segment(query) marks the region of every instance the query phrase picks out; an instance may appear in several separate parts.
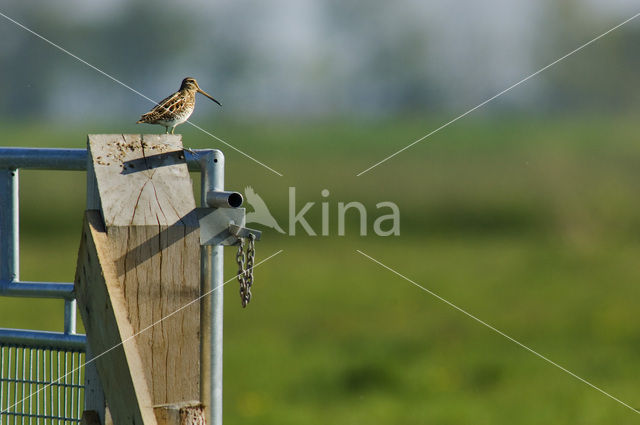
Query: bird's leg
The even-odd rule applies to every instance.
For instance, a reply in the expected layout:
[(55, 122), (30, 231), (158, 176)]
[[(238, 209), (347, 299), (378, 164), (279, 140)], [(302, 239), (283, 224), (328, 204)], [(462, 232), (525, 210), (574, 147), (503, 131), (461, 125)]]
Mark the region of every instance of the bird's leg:
[(168, 125), (166, 128), (165, 126), (165, 134), (168, 134), (169, 130), (169, 129)]
[(175, 127), (174, 125), (171, 129), (171, 134), (174, 134)]

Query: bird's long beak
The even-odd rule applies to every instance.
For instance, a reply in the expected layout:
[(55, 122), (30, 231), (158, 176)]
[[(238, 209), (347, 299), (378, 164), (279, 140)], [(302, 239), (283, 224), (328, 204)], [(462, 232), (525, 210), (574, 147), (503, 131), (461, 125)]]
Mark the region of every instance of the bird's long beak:
[(204, 95), (216, 103), (221, 106), (221, 103), (210, 95), (199, 88), (198, 87), (197, 91), (202, 94)]

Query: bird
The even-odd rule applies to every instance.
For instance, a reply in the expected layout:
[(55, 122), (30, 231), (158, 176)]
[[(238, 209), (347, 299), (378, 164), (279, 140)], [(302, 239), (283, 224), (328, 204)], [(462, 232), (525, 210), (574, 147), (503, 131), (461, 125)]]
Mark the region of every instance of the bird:
[(194, 110), (196, 93), (200, 93), (207, 97), (222, 107), (220, 102), (201, 89), (194, 78), (188, 77), (183, 79), (179, 90), (161, 101), (150, 111), (142, 115), (136, 123), (143, 123), (163, 125), (166, 129), (165, 134), (169, 133), (170, 128), (173, 135), (176, 126), (187, 121)]
[(247, 186), (245, 189), (245, 196), (250, 206), (255, 210), (246, 214), (246, 223), (254, 222), (274, 229), (283, 234), (286, 232), (280, 227), (275, 219), (272, 215), (263, 199), (255, 192), (251, 186)]

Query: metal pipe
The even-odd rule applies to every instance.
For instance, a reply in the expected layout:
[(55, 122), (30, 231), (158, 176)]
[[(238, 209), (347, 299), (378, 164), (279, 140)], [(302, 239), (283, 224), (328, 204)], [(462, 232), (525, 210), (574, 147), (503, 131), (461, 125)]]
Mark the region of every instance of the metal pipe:
[(27, 346), (31, 348), (42, 348), (64, 350), (70, 350), (84, 352), (86, 344), (86, 335), (78, 334), (66, 334), (58, 332), (39, 331), (4, 328), (0, 328), (0, 344), (4, 345)]
[[(223, 351), (223, 246), (204, 246), (201, 250), (201, 294), (211, 294), (202, 298), (201, 309), (201, 401), (205, 407), (205, 414), (208, 424), (215, 425), (222, 425)], [(201, 168), (201, 206), (207, 206), (207, 194), (211, 191), (224, 191), (224, 156), (220, 150), (198, 151)]]
[[(21, 168), (26, 169), (61, 170), (86, 170), (87, 150), (83, 149), (43, 148), (30, 148), (0, 147), (0, 169), (17, 169)], [(199, 171), (201, 168), (201, 154), (205, 155), (211, 152), (211, 149), (198, 149), (190, 152), (185, 150), (187, 164), (190, 171)]]
[(74, 299), (74, 288), (73, 283), (41, 282), (22, 282), (4, 281), (0, 281), (0, 295), (5, 296), (41, 298)]
[(196, 150), (191, 150), (189, 151), (185, 150), (185, 159), (187, 163), (189, 171), (201, 171), (202, 168), (206, 168), (201, 165), (202, 156), (206, 156), (208, 154), (213, 150), (210, 149), (200, 149)]
[(17, 169), (5, 169), (0, 171), (0, 216), (0, 293), (3, 289), (3, 281), (11, 282), (19, 280), (19, 238), (18, 234), (19, 216), (19, 175)]
[[(29, 352), (28, 369), (29, 373), (28, 380), (29, 378), (28, 388), (28, 392), (29, 396), (27, 402), (28, 402), (27, 413), (31, 413), (32, 400), (33, 396), (32, 388), (33, 376), (33, 349), (30, 349)], [(30, 415), (28, 419), (28, 424), (31, 425), (32, 421), (32, 417)]]
[[(56, 378), (54, 378), (55, 363), (54, 362), (54, 350), (52, 349), (48, 351), (49, 378), (49, 382), (53, 382)], [(49, 392), (49, 411), (50, 409), (49, 415), (54, 418), (56, 415), (54, 407), (54, 397), (53, 393), (56, 388), (53, 384), (48, 386)], [(51, 419), (49, 424), (53, 425), (54, 421)]]
[[(19, 169), (0, 169), (0, 295), (6, 296), (73, 299), (73, 284), (45, 282), (19, 282)], [(18, 159), (25, 154), (23, 148), (0, 148), (0, 164), (6, 165), (3, 161), (8, 161), (12, 163), (19, 163)], [(8, 155), (8, 151), (20, 151), (12, 155)]]
[(243, 202), (243, 196), (239, 192), (218, 190), (211, 190), (206, 193), (206, 203), (209, 207), (216, 208), (237, 208), (241, 206)]
[[(213, 252), (210, 246), (201, 246), (201, 274), (200, 278), (201, 288), (200, 292), (201, 296), (200, 303), (200, 400), (205, 409), (206, 424), (211, 424), (211, 414), (212, 396), (211, 386), (212, 370), (211, 366), (212, 350), (212, 332), (211, 328), (212, 306), (210, 300), (206, 295), (211, 291), (213, 286), (211, 257)], [(201, 172), (201, 206), (206, 206), (206, 187), (209, 186), (208, 179), (208, 175), (214, 171), (204, 162)], [(207, 154), (205, 159), (210, 158), (213, 154)], [(200, 159), (205, 157), (201, 154)]]
[[(57, 389), (57, 395), (56, 399), (57, 403), (57, 408), (56, 412), (57, 416), (62, 416), (61, 413), (61, 404), (60, 381), (60, 380), (65, 372), (66, 374), (66, 370), (63, 372), (61, 368), (60, 350), (56, 350), (57, 366), (57, 379), (58, 377), (57, 384), (58, 382)], [(63, 423), (63, 425), (67, 425), (65, 424)]]
[[(24, 346), (22, 349), (22, 390), (21, 395), (26, 394), (25, 393), (26, 369), (26, 349)], [(25, 403), (25, 399), (21, 396), (22, 400), (20, 402), (22, 415), (21, 416), (21, 425), (24, 425)], [(16, 382), (16, 386), (17, 388), (17, 384)]]
[(0, 168), (19, 169), (17, 168), (30, 169), (63, 170), (86, 170), (87, 149), (67, 149), (45, 148), (19, 148), (11, 147), (9, 148), (0, 148)]
[(76, 299), (66, 299), (64, 303), (64, 334), (76, 334)]
[(4, 394), (4, 372), (5, 366), (4, 359), (5, 347), (1, 345), (0, 346), (0, 411), (4, 411), (5, 407), (3, 402)]
[[(16, 380), (19, 378), (19, 357), (18, 350), (16, 347), (15, 354), (15, 361), (13, 378)], [(13, 392), (14, 400), (13, 404), (14, 406), (14, 411), (17, 412), (18, 400), (18, 391), (17, 386), (14, 386), (14, 394)], [(14, 425), (15, 425), (16, 421), (15, 419), (14, 421)]]

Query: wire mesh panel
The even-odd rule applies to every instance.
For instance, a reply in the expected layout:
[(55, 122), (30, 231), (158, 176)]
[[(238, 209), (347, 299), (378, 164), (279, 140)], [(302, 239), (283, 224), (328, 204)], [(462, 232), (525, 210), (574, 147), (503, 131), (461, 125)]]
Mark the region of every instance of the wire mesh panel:
[(26, 346), (3, 345), (0, 342), (0, 425), (25, 424), (79, 424), (84, 402), (84, 366), (85, 356), (84, 352), (38, 348)]

